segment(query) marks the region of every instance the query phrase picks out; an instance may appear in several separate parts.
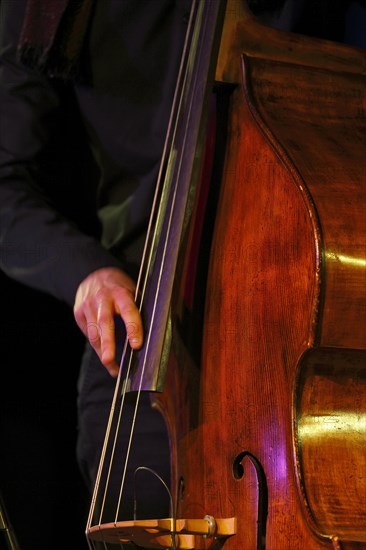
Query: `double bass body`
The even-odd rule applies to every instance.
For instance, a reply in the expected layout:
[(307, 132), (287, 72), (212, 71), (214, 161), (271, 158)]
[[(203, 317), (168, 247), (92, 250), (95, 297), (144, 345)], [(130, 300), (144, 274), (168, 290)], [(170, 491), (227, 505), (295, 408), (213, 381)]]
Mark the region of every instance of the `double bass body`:
[[(172, 342), (164, 393), (155, 403), (165, 415), (171, 439), (173, 483), (179, 518), (236, 517), (236, 534), (225, 538), (197, 538), (195, 547), (234, 550), (366, 549), (366, 478), (365, 427), (366, 423), (365, 186), (365, 54), (355, 48), (280, 32), (260, 24), (244, 6), (241, 14), (237, 2), (229, 2), (215, 80), (236, 84), (229, 94), (224, 164), (217, 191), (210, 190), (205, 203), (210, 205), (210, 194), (217, 192), (217, 196), (209, 258), (201, 274), (198, 268), (208, 240), (194, 233), (203, 216), (209, 219), (209, 208), (197, 201), (172, 299)], [(202, 295), (202, 280), (206, 290), (199, 327), (194, 305)], [(192, 284), (192, 255), (197, 272)], [(216, 125), (216, 139), (220, 139), (220, 127)]]

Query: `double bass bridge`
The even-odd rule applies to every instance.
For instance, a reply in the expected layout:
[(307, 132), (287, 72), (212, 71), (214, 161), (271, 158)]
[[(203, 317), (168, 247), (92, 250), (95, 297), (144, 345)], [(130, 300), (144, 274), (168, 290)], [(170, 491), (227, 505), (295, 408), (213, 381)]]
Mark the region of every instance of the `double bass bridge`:
[(206, 516), (202, 519), (179, 519), (171, 518), (112, 522), (90, 527), (87, 533), (87, 538), (91, 541), (97, 541), (112, 544), (132, 543), (138, 547), (157, 549), (195, 550), (197, 537), (214, 540), (227, 538), (236, 534), (236, 517), (215, 519), (211, 516)]

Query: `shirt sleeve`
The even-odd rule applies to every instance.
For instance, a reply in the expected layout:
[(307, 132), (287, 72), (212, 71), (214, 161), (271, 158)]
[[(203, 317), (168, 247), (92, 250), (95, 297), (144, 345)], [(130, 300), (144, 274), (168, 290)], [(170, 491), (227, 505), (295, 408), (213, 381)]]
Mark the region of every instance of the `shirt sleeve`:
[(24, 0), (2, 0), (0, 19), (0, 268), (10, 277), (28, 286), (45, 292), (72, 305), (78, 285), (89, 274), (99, 268), (110, 266), (123, 268), (120, 262), (103, 247), (97, 239), (81, 231), (78, 226), (61, 213), (52, 201), (52, 189), (53, 181), (46, 181), (44, 185), (40, 185), (42, 178), (42, 166), (39, 160), (54, 133), (58, 131), (57, 122), (61, 110), (60, 96), (55, 85), (46, 77), (18, 64), (16, 58), (16, 46), (21, 28), (25, 4)]

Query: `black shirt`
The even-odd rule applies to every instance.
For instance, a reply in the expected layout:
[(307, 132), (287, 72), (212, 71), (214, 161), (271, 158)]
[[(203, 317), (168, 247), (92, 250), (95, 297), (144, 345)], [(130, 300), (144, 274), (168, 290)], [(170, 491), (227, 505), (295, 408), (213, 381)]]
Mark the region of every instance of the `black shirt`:
[(24, 15), (25, 0), (4, 0), (2, 4), (0, 40), (0, 268), (11, 277), (23, 283), (51, 294), (72, 305), (78, 285), (91, 271), (106, 266), (127, 266), (126, 262), (138, 262), (143, 237), (151, 206), (184, 39), (190, 0), (98, 0), (83, 50), (81, 69), (77, 78), (67, 85), (68, 93), (74, 97), (99, 169), (96, 203), (96, 210), (101, 223), (101, 241), (80, 230), (77, 219), (72, 221), (60, 213), (57, 203), (52, 202), (52, 180), (45, 181), (39, 160), (53, 137), (59, 130), (64, 108), (59, 83), (20, 65), (16, 59), (16, 49)]

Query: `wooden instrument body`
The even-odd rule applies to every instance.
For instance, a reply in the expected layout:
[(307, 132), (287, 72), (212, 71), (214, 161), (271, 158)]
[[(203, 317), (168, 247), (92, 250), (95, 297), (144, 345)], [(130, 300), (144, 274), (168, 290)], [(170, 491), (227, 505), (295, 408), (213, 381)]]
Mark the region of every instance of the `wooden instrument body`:
[(181, 327), (185, 285), (189, 274), (190, 248), (195, 239), (193, 222), (184, 255), (185, 267), (177, 280), (172, 303), (173, 338), (164, 394), (154, 401), (166, 418), (171, 439), (173, 487), (178, 504), (178, 517), (237, 517), (237, 534), (225, 540), (197, 540), (197, 548), (226, 548), (230, 550), (301, 550), (329, 548), (358, 549), (366, 546), (365, 415), (366, 411), (365, 358), (366, 311), (365, 280), (365, 57), (363, 52), (348, 47), (279, 32), (259, 24), (246, 11), (242, 20), (224, 29), (223, 43), (231, 41), (230, 58), (219, 59), (217, 78), (239, 83), (231, 95), (225, 161), (212, 239), (206, 289), (202, 352), (198, 361), (189, 350)]

